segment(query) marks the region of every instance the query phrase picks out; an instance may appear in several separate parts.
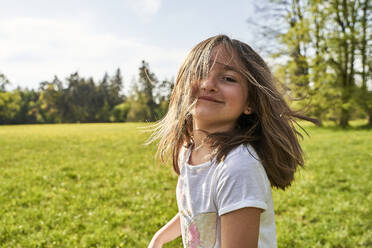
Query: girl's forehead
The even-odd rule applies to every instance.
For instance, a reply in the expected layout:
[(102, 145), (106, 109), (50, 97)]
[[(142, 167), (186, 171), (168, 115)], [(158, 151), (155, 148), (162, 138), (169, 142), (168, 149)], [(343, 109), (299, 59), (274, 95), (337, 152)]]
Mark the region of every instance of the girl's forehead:
[(211, 51), (209, 63), (212, 68), (216, 64), (224, 67), (224, 69), (229, 70), (233, 70), (238, 72), (242, 69), (242, 64), (238, 58), (235, 51), (231, 48), (228, 48), (222, 45), (217, 45), (219, 46), (214, 47)]

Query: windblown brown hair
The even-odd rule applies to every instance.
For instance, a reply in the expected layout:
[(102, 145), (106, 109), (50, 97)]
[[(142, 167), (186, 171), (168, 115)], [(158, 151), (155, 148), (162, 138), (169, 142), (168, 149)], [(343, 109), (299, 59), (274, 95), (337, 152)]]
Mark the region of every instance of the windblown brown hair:
[(272, 186), (283, 189), (290, 185), (294, 178), (294, 174), (298, 166), (304, 166), (303, 153), (297, 137), (302, 135), (295, 129), (296, 119), (301, 119), (316, 122), (316, 120), (305, 116), (291, 110), (276, 86), (276, 82), (270, 70), (262, 58), (248, 45), (238, 40), (232, 39), (224, 35), (219, 35), (207, 39), (196, 45), (190, 52), (179, 70), (173, 91), (170, 100), (169, 109), (165, 117), (154, 126), (154, 132), (150, 139), (150, 142), (160, 139), (156, 156), (165, 162), (170, 151), (174, 170), (178, 175), (180, 172), (178, 163), (179, 154), (183, 145), (188, 147), (193, 143), (192, 136), (192, 116), (190, 112), (196, 102), (193, 96), (193, 85), (207, 76), (210, 69), (211, 52), (216, 46), (221, 45), (238, 60), (241, 65), (240, 72), (246, 79), (248, 86), (248, 104), (253, 109), (253, 113), (249, 115), (242, 114), (238, 119), (236, 127), (232, 131), (221, 133), (211, 133), (207, 135), (208, 142), (215, 151), (213, 155), (217, 162), (223, 161), (230, 151), (241, 144), (250, 144), (255, 150), (261, 162), (265, 169)]

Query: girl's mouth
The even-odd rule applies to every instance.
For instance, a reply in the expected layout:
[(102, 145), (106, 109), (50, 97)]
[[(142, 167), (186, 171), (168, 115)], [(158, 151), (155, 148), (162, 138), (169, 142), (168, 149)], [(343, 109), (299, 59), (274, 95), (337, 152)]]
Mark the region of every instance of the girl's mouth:
[(218, 103), (223, 103), (223, 102), (212, 97), (208, 96), (202, 96), (198, 97), (198, 100), (204, 100), (213, 102)]

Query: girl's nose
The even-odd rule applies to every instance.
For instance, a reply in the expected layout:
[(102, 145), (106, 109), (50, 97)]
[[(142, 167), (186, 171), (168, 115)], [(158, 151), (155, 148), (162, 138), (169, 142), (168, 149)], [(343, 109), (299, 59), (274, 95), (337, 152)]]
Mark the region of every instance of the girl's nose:
[(200, 89), (204, 91), (217, 91), (216, 79), (210, 75), (208, 77), (202, 80), (200, 85)]

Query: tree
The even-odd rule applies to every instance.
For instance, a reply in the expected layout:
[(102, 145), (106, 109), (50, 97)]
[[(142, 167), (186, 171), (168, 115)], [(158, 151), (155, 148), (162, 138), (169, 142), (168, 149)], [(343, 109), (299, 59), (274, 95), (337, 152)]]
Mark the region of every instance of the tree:
[(281, 74), (281, 82), (289, 95), (288, 97), (294, 108), (303, 110), (309, 106), (312, 93), (310, 79), (310, 60), (308, 52), (311, 40), (309, 28), (310, 24), (307, 16), (308, 0), (273, 1), (273, 0), (256, 7), (260, 14), (260, 18), (265, 20), (266, 24), (262, 24), (252, 18), (248, 22), (254, 26), (257, 31), (263, 38), (259, 44), (260, 50), (264, 53), (282, 62), (278, 63), (275, 67), (276, 72)]
[(108, 93), (108, 101), (111, 109), (113, 109), (116, 105), (120, 104), (125, 100), (121, 92), (123, 88), (123, 79), (122, 77), (120, 68), (117, 68), (117, 69), (114, 76), (109, 80)]
[(330, 39), (329, 46), (329, 60), (330, 64), (338, 78), (336, 78), (340, 91), (341, 99), (340, 114), (340, 118), (339, 122), (341, 127), (347, 127), (351, 117), (351, 113), (353, 106), (352, 98), (355, 91), (355, 71), (354, 67), (355, 63), (355, 56), (357, 43), (356, 34), (356, 18), (357, 14), (356, 3), (360, 1), (333, 0), (326, 10), (330, 17), (334, 28), (329, 32), (328, 37)]
[(130, 107), (127, 115), (127, 119), (125, 119), (129, 122), (144, 122), (149, 121), (149, 116), (151, 116), (151, 113), (149, 108), (147, 105), (146, 97), (143, 92), (139, 92), (135, 95), (133, 95), (128, 98), (126, 102)]
[(0, 92), (0, 123), (3, 124), (13, 124), (17, 113), (19, 111), (21, 103), (21, 98), (18, 92), (14, 91), (15, 92)]
[(26, 123), (34, 123), (43, 122), (42, 116), (40, 114), (40, 110), (39, 101), (38, 101), (40, 93), (34, 90), (28, 90), (27, 88), (23, 90), (21, 88), (17, 88), (17, 90), (16, 90), (19, 94), (21, 98), (20, 108), (15, 117), (15, 123), (19, 124)]
[(286, 64), (284, 65), (287, 69), (286, 85), (290, 90), (292, 99), (301, 100), (296, 103), (298, 109), (303, 109), (309, 105), (309, 103), (311, 92), (309, 76), (309, 60), (307, 52), (310, 42), (309, 24), (308, 20), (305, 16), (307, 5), (307, 1), (293, 0), (288, 8), (289, 10), (287, 15), (288, 31), (278, 36), (284, 46), (282, 50), (287, 58)]
[(92, 122), (97, 121), (97, 114), (96, 95), (97, 92), (95, 84), (92, 78), (87, 79), (81, 78), (77, 72), (72, 74), (67, 78), (68, 86), (66, 90), (66, 101), (65, 103), (68, 107), (68, 112), (66, 113), (65, 120), (69, 122)]
[(157, 118), (156, 113), (156, 109), (157, 105), (154, 99), (154, 96), (153, 91), (156, 86), (158, 82), (157, 78), (156, 78), (155, 74), (150, 71), (148, 63), (143, 60), (139, 69), (139, 73), (138, 88), (140, 94), (138, 94), (138, 99), (142, 100), (145, 104), (149, 111), (145, 111), (145, 116), (144, 116), (146, 121), (155, 121)]
[(174, 81), (173, 77), (170, 81), (166, 79), (157, 85), (156, 89), (155, 100), (157, 103), (156, 116), (159, 118), (164, 116), (168, 110), (168, 107), (171, 93), (173, 89), (174, 85)]
[(131, 106), (129, 102), (123, 102), (123, 103), (116, 105), (112, 111), (110, 119), (110, 121), (115, 122), (123, 122), (127, 121), (129, 110), (130, 112)]
[(10, 84), (9, 80), (7, 79), (5, 75), (0, 73), (0, 92), (5, 92), (6, 90), (6, 86)]
[[(371, 20), (367, 18), (371, 16), (371, 8), (369, 8), (367, 0), (364, 0), (361, 4), (361, 11), (360, 24), (362, 32), (360, 32), (361, 37), (360, 38), (361, 41), (359, 45), (359, 49), (361, 54), (361, 65), (362, 69), (359, 73), (361, 77), (361, 89), (358, 102), (362, 109), (366, 112), (368, 119), (368, 126), (372, 128), (372, 87), (371, 83), (372, 67), (372, 59), (371, 61), (372, 53), (372, 43), (371, 45), (372, 38), (371, 26), (367, 22)], [(370, 85), (367, 85), (369, 81)]]
[(45, 81), (40, 83), (40, 93), (38, 101), (39, 101), (39, 112), (43, 119), (43, 122), (52, 123), (58, 123), (62, 122), (63, 118), (63, 112), (64, 114), (63, 107), (64, 103), (63, 98), (63, 88), (62, 83), (56, 75), (52, 82)]

